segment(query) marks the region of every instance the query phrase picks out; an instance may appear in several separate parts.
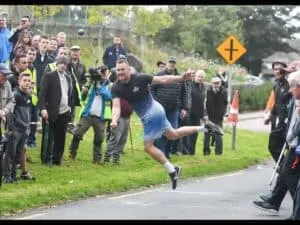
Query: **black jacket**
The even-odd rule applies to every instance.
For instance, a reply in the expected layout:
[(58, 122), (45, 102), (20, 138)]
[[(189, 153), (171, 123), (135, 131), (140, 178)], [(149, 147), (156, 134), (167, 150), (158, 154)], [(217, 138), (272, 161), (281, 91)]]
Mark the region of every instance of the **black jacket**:
[(195, 117), (200, 119), (203, 118), (204, 114), (204, 104), (206, 93), (206, 87), (204, 83), (200, 84), (195, 82), (192, 82), (191, 87), (191, 115), (193, 115)]
[(44, 75), (45, 71), (45, 69), (48, 64), (53, 62), (52, 58), (46, 53), (44, 59), (44, 61), (41, 61), (41, 56), (40, 52), (38, 52), (36, 58), (36, 59), (33, 63), (33, 64), (36, 69), (37, 83), (36, 82), (37, 88), (37, 90), (39, 94), (41, 80)]
[(14, 110), (14, 128), (20, 131), (28, 132), (26, 133), (29, 134), (29, 131), (31, 119), (31, 97), (26, 93), (22, 92), (19, 88), (20, 87), (16, 87), (13, 93), (15, 98), (16, 104)]
[(279, 120), (279, 121), (284, 122), (288, 115), (288, 105), (292, 97), (292, 95), (289, 91), (290, 87), (287, 80), (284, 78), (282, 79), (276, 79), (273, 88), (275, 95), (275, 103), (273, 108), (272, 109), (271, 114), (274, 116), (278, 116)]
[[(160, 103), (161, 103), (164, 108), (169, 110), (176, 109), (183, 109), (188, 110), (190, 109), (190, 105), (188, 103), (188, 99), (187, 86), (186, 82), (178, 82), (180, 83), (170, 84), (152, 84), (151, 87), (151, 92), (155, 100), (156, 100)], [(157, 76), (166, 75), (179, 75), (179, 74), (176, 69), (174, 74), (172, 74), (167, 71), (169, 70), (165, 70), (158, 73)]]
[[(61, 99), (61, 87), (59, 77), (59, 75), (56, 70), (45, 74), (41, 82), (40, 90), (39, 95), (39, 102), (40, 110), (46, 109), (48, 112), (49, 120), (53, 120), (52, 121), (56, 120), (56, 119), (59, 114), (59, 107)], [(65, 73), (65, 75), (67, 79), (69, 87), (68, 98), (68, 104), (71, 108), (71, 104), (72, 84), (71, 79), (69, 75)]]
[(224, 115), (225, 115), (227, 107), (228, 102), (227, 97), (227, 90), (226, 92), (222, 86), (221, 85), (220, 91), (216, 93), (213, 92), (212, 86), (209, 86), (207, 90), (206, 97), (206, 105), (205, 103), (206, 109), (206, 113), (205, 113), (212, 122), (217, 123), (222, 123)]

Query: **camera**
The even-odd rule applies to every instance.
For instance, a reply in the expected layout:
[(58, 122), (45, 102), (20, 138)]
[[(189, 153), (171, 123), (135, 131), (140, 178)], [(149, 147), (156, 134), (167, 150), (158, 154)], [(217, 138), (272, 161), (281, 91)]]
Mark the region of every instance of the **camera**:
[(89, 74), (91, 75), (86, 75), (86, 77), (90, 77), (91, 79), (91, 81), (100, 81), (104, 78), (101, 76), (105, 75), (105, 74), (108, 69), (108, 67), (106, 66), (101, 66), (96, 68), (94, 67), (90, 67), (89, 70)]

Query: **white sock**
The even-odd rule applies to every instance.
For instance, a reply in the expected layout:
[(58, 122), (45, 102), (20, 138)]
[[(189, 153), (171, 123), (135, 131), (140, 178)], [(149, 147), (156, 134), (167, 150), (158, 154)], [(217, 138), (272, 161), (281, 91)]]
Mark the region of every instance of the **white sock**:
[(207, 132), (208, 131), (207, 128), (206, 129), (204, 125), (201, 125), (203, 126), (198, 126), (200, 127), (196, 128), (197, 132)]
[(169, 171), (167, 172), (172, 173), (176, 171), (174, 166), (167, 160), (164, 164), (164, 167)]

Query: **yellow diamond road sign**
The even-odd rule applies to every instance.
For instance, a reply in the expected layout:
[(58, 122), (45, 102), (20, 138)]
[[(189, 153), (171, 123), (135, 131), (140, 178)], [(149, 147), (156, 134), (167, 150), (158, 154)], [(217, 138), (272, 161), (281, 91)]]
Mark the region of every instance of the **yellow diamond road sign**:
[(221, 55), (228, 64), (232, 64), (236, 62), (241, 56), (245, 54), (247, 50), (244, 47), (233, 35), (230, 35), (224, 42), (220, 44), (217, 48), (218, 53)]

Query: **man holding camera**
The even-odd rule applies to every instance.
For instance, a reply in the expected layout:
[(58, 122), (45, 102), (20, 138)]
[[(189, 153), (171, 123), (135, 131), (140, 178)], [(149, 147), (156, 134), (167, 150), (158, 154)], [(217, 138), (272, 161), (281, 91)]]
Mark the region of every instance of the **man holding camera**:
[(98, 164), (100, 163), (102, 157), (101, 152), (101, 148), (103, 140), (104, 140), (105, 126), (106, 121), (111, 119), (111, 87), (112, 83), (108, 80), (109, 72), (108, 68), (106, 66), (102, 66), (96, 69), (92, 68), (89, 69), (91, 84), (84, 85), (82, 89), (82, 103), (80, 115), (80, 119), (76, 126), (72, 131), (73, 135), (74, 135), (70, 146), (70, 158), (74, 160), (76, 158), (78, 151), (79, 143), (90, 126), (93, 126), (95, 134), (94, 133), (93, 150), (93, 163)]
[(13, 50), (19, 38), (19, 34), (24, 30), (28, 30), (30, 33), (32, 37), (33, 35), (32, 31), (29, 30), (31, 24), (30, 17), (28, 16), (23, 16), (21, 19), (19, 26), (16, 28), (12, 29), (9, 39), (9, 41), (11, 41), (13, 46), (12, 47)]

